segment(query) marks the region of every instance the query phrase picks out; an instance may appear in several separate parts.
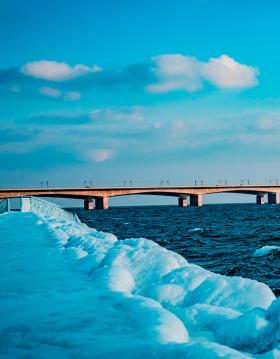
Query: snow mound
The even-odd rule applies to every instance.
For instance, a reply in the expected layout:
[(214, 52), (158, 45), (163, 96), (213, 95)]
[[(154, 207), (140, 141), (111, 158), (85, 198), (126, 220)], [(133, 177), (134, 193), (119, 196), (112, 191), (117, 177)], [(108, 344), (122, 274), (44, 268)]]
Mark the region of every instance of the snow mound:
[[(280, 300), (276, 299), (269, 287), (256, 281), (239, 277), (229, 277), (216, 274), (188, 262), (185, 258), (145, 238), (133, 238), (119, 241), (114, 235), (98, 231), (78, 222), (43, 216), (39, 218), (30, 213), (20, 213), (0, 216), (0, 225), (5, 224), (7, 234), (16, 221), (20, 228), (27, 228), (25, 245), (30, 247), (24, 260), (24, 265), (34, 258), (43, 264), (46, 256), (46, 274), (42, 265), (36, 274), (46, 286), (46, 293), (38, 294), (38, 288), (30, 286), (34, 292), (23, 300), (4, 298), (0, 306), (1, 319), (0, 334), (5, 336), (8, 347), (3, 346), (7, 353), (17, 357), (17, 353), (31, 357), (53, 357), (118, 358), (191, 358), (279, 358), (280, 322)], [(42, 245), (42, 249), (35, 256), (30, 248), (37, 249)], [(11, 284), (2, 279), (1, 289)], [(53, 278), (47, 278), (53, 271)], [(34, 343), (35, 348), (26, 343)], [(6, 278), (4, 272), (0, 278)]]

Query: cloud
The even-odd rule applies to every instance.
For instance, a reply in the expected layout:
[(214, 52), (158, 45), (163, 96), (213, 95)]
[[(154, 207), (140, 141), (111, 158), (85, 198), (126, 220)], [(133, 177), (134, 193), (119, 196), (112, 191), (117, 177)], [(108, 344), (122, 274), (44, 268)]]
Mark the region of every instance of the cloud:
[(277, 128), (278, 123), (275, 124), (272, 118), (268, 118), (264, 117), (265, 118), (259, 118), (256, 123), (256, 127), (262, 130), (270, 130), (275, 128), (275, 127)]
[(162, 123), (160, 121), (156, 121), (158, 122), (153, 123), (153, 128), (158, 129), (160, 129), (162, 127)]
[(106, 149), (102, 149), (98, 150), (90, 150), (87, 155), (88, 159), (93, 160), (96, 162), (103, 162), (107, 160), (111, 159), (114, 153), (114, 151)]
[(157, 56), (152, 58), (152, 62), (153, 70), (158, 80), (157, 82), (152, 84), (147, 87), (148, 92), (157, 93), (164, 93), (176, 90), (181, 90), (185, 91), (190, 92), (196, 91), (202, 87), (202, 81), (199, 75), (198, 77), (199, 69), (199, 63), (197, 59), (193, 57), (186, 56), (179, 54), (175, 54), (173, 55), (163, 55)]
[(258, 84), (257, 76), (259, 75), (259, 69), (243, 64), (238, 63), (238, 62), (226, 55), (222, 55), (221, 57), (217, 58), (210, 58), (209, 62), (202, 65), (202, 75), (211, 83), (221, 88), (247, 88), (255, 86)]
[(133, 106), (129, 107), (115, 108), (100, 109), (96, 109), (92, 111), (88, 112), (91, 119), (101, 121), (111, 121), (134, 122), (143, 121), (144, 119), (144, 108), (140, 106)]
[(172, 123), (172, 129), (178, 133), (180, 134), (184, 134), (184, 132), (186, 129), (187, 128), (186, 121), (182, 120), (184, 119), (179, 118), (177, 119), (173, 122)]
[(38, 88), (40, 89), (38, 90), (40, 94), (50, 97), (57, 98), (61, 97), (62, 93), (59, 89), (48, 87), (40, 87), (42, 88)]
[(257, 68), (239, 63), (235, 60), (227, 55), (223, 55), (218, 58), (210, 58), (208, 62), (201, 61), (196, 58), (179, 54), (167, 54), (158, 56), (152, 58), (152, 70), (157, 78), (157, 81), (147, 86), (146, 90), (151, 93), (167, 93), (173, 91), (195, 92), (203, 88), (203, 85), (206, 81), (219, 88), (236, 89), (249, 88), (258, 85), (257, 77), (260, 71)]
[(25, 126), (30, 124), (34, 128), (48, 127), (57, 126), (65, 126), (69, 127), (73, 126), (77, 127), (78, 126), (82, 126), (92, 123), (88, 115), (89, 114), (67, 112), (61, 113), (57, 112), (50, 112), (45, 113), (39, 113), (31, 116), (16, 120), (16, 124)]
[(66, 100), (76, 101), (80, 99), (81, 97), (81, 93), (76, 91), (69, 91), (65, 93), (64, 98)]
[(33, 77), (39, 79), (50, 81), (64, 81), (79, 77), (87, 74), (101, 71), (101, 67), (94, 65), (91, 67), (85, 66), (87, 65), (78, 64), (72, 67), (64, 62), (59, 62), (53, 61), (43, 60), (41, 61), (37, 61), (29, 62), (22, 66), (20, 70), (24, 75)]
[(72, 101), (76, 101), (80, 99), (81, 97), (81, 93), (76, 91), (68, 91), (64, 93), (64, 96), (62, 91), (58, 89), (50, 87), (42, 87), (37, 91), (41, 94), (45, 96), (56, 98), (61, 98), (63, 95), (63, 99), (65, 100)]
[[(259, 70), (255, 67), (246, 64), (242, 64), (227, 55), (222, 56), (203, 61), (191, 56), (180, 54), (163, 54), (152, 58), (148, 61), (111, 69), (102, 69), (95, 64), (91, 67), (79, 64), (72, 67), (66, 63), (46, 60), (29, 62), (22, 66), (0, 71), (0, 83), (7, 83), (6, 90), (10, 92), (13, 85), (17, 84), (21, 91), (17, 97), (25, 97), (33, 92), (39, 86), (52, 88), (59, 86), (59, 90), (63, 92), (60, 96), (67, 100), (75, 101), (81, 99), (81, 94), (94, 88), (99, 89), (104, 97), (104, 90), (127, 95), (126, 99), (131, 99), (135, 96), (142, 101), (143, 91), (149, 102), (148, 94), (163, 94), (173, 92), (191, 93), (203, 90), (204, 86), (208, 84), (220, 89), (245, 89), (258, 85)], [(47, 82), (57, 82), (56, 86), (50, 84)]]

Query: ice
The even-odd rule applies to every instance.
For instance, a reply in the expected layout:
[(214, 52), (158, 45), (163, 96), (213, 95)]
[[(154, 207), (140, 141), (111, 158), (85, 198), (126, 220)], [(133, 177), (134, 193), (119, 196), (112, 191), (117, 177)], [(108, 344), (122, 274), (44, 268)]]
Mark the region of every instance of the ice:
[(194, 228), (189, 230), (189, 232), (202, 232), (203, 230), (203, 228), (197, 227)]
[(278, 246), (272, 245), (274, 246), (264, 246), (258, 249), (253, 253), (253, 257), (259, 257), (264, 256), (272, 252), (273, 251), (279, 251), (280, 249), (280, 247)]
[(72, 212), (63, 209), (59, 206), (55, 204), (36, 197), (22, 197), (21, 200), (21, 212), (32, 212), (39, 215), (43, 215), (45, 217), (55, 218), (57, 220), (61, 219), (72, 222), (72, 221), (80, 223), (80, 221), (76, 214)]
[(9, 199), (0, 199), (0, 214), (2, 213), (9, 212), (10, 208)]
[[(271, 351), (271, 355), (277, 353), (277, 351), (273, 352), (276, 347), (279, 349), (280, 331), (280, 299), (279, 299), (272, 302), (271, 306), (266, 310), (259, 308), (255, 308), (247, 312), (235, 319), (230, 320), (221, 324), (215, 335), (218, 342), (225, 344), (238, 349), (255, 353), (262, 353)], [(275, 356), (279, 358), (280, 356)]]
[(45, 209), (40, 201), (40, 211), (36, 209), (34, 213), (10, 213), (0, 216), (1, 240), (0, 319), (0, 356), (4, 358), (26, 357), (31, 358), (159, 358), (258, 358), (262, 359), (279, 358), (280, 324), (280, 303), (266, 284), (239, 277), (229, 277), (216, 274), (190, 263), (180, 255), (144, 238), (135, 238), (119, 241), (114, 235), (97, 231), (67, 215), (56, 218), (56, 210)]

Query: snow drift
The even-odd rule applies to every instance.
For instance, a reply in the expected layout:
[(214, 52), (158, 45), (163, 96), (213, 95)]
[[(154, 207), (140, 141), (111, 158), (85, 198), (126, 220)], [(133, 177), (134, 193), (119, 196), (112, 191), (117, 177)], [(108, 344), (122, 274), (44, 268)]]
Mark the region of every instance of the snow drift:
[[(0, 325), (1, 353), (3, 357), (19, 357), (25, 355), (29, 358), (69, 357), (90, 358), (186, 358), (280, 358), (279, 344), (280, 336), (280, 301), (276, 299), (269, 287), (256, 281), (239, 277), (229, 277), (216, 274), (189, 263), (181, 256), (164, 248), (152, 241), (142, 238), (133, 238), (119, 241), (114, 235), (100, 232), (76, 221), (60, 219), (44, 215), (39, 216), (31, 213), (12, 213), (0, 217), (2, 240), (11, 257), (20, 261), (28, 275), (13, 273), (7, 282), (5, 272), (1, 274), (1, 299), (0, 313), (2, 320)], [(15, 229), (15, 222), (22, 232), (21, 236)], [(13, 235), (13, 250), (8, 246)], [(18, 246), (24, 246), (24, 255)]]

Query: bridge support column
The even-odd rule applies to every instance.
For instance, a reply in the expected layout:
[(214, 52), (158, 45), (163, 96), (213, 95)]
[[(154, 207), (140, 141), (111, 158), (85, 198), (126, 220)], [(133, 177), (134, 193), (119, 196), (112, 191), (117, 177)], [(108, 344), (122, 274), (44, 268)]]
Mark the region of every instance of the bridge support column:
[(268, 193), (268, 204), (279, 204), (280, 202), (280, 198), (279, 193)]
[(93, 198), (86, 198), (84, 201), (84, 209), (87, 210), (93, 210), (94, 208)]
[(262, 195), (258, 194), (256, 197), (256, 203), (259, 205), (263, 205), (265, 203), (265, 199), (264, 195)]
[(95, 201), (96, 207), (96, 209), (108, 209), (108, 197), (97, 197)]
[(202, 206), (202, 195), (200, 194), (196, 194), (198, 195), (190, 195), (190, 205), (193, 206)]
[(178, 206), (181, 207), (187, 207), (187, 196), (185, 195), (180, 195), (178, 199)]

